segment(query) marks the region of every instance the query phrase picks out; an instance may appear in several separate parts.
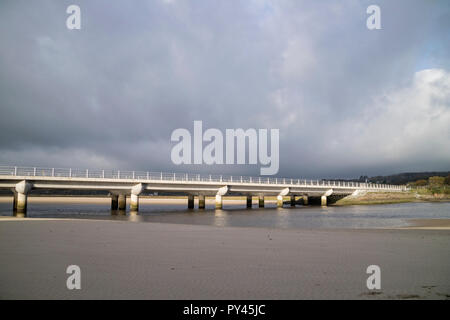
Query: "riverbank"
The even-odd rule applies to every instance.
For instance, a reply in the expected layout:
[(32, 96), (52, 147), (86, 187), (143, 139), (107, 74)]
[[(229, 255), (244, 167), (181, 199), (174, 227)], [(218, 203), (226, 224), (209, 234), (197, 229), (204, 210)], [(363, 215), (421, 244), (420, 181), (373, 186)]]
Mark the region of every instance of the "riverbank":
[(337, 201), (334, 205), (342, 206), (347, 205), (361, 205), (384, 204), (390, 204), (412, 202), (445, 202), (450, 201), (450, 195), (446, 194), (422, 194), (411, 191), (409, 192), (364, 192), (356, 195), (352, 195), (341, 199)]
[[(450, 299), (450, 232), (435, 230), (292, 230), (200, 226), (156, 223), (141, 223), (89, 220), (45, 220), (29, 219), (10, 221), (0, 220), (0, 298), (5, 299), (256, 299), (415, 299)], [(366, 286), (366, 267), (372, 264), (381, 266), (382, 290), (369, 291)], [(66, 267), (74, 264), (81, 268), (82, 289), (69, 291), (66, 287)]]

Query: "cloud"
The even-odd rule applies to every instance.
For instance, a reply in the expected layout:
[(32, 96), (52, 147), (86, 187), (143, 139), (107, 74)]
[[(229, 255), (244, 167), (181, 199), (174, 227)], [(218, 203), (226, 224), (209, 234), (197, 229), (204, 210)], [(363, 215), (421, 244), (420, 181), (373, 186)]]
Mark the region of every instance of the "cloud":
[(82, 30), (70, 32), (65, 26), (67, 2), (47, 0), (36, 2), (6, 0), (0, 3), (0, 134), (0, 161), (4, 164), (18, 164), (51, 166), (116, 167), (127, 169), (258, 174), (259, 166), (175, 166), (170, 162), (171, 132), (178, 128), (192, 128), (194, 120), (202, 120), (206, 128), (280, 128), (280, 175), (303, 177), (339, 177), (389, 173), (408, 170), (447, 170), (450, 163), (448, 125), (449, 100), (448, 95), (450, 9), (445, 1), (378, 1), (382, 11), (382, 30), (369, 31), (366, 27), (368, 1), (219, 1), (141, 1), (137, 3), (78, 0), (82, 15)]

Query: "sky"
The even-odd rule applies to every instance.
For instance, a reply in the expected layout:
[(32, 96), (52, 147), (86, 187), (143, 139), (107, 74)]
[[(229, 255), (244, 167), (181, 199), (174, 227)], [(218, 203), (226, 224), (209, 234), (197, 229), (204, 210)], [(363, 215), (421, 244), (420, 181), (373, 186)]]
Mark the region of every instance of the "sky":
[[(445, 0), (352, 1), (250, 0), (217, 1), (203, 0), (154, 0), (150, 1), (72, 0), (0, 0), (0, 165), (86, 168), (247, 175), (259, 175), (261, 165), (175, 165), (171, 160), (171, 133), (178, 128), (193, 130), (194, 120), (202, 120), (204, 128), (231, 129), (280, 129), (279, 176), (301, 178), (348, 178), (418, 171), (450, 170), (450, 2)], [(66, 26), (67, 6), (77, 4), (81, 10), (81, 30), (69, 30)], [(368, 30), (366, 8), (373, 3), (381, 8), (381, 30)]]

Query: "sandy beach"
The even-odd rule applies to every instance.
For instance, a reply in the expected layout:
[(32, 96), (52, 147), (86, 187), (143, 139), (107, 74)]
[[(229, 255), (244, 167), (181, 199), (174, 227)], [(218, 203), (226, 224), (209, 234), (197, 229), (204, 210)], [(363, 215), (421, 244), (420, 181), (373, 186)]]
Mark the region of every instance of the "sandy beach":
[[(46, 219), (18, 219), (5, 217), (0, 220), (0, 298), (5, 299), (319, 299), (450, 299), (450, 232), (446, 230), (292, 230), (201, 226), (173, 224), (86, 220)], [(373, 264), (381, 266), (382, 286), (380, 291), (369, 291), (366, 286), (366, 267)], [(66, 287), (66, 267), (75, 264), (81, 268), (83, 289), (70, 291)]]

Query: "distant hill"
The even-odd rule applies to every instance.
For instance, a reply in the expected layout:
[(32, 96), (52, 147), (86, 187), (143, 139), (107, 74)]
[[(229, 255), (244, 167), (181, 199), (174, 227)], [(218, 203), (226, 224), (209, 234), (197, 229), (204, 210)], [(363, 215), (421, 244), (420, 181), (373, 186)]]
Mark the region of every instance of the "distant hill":
[(405, 184), (409, 182), (414, 182), (418, 180), (423, 179), (427, 180), (429, 177), (436, 176), (446, 177), (450, 175), (450, 171), (441, 171), (437, 172), (410, 172), (384, 176), (377, 176), (368, 178), (369, 177), (361, 176), (359, 181), (364, 182), (367, 177), (369, 182), (376, 183), (399, 184)]

